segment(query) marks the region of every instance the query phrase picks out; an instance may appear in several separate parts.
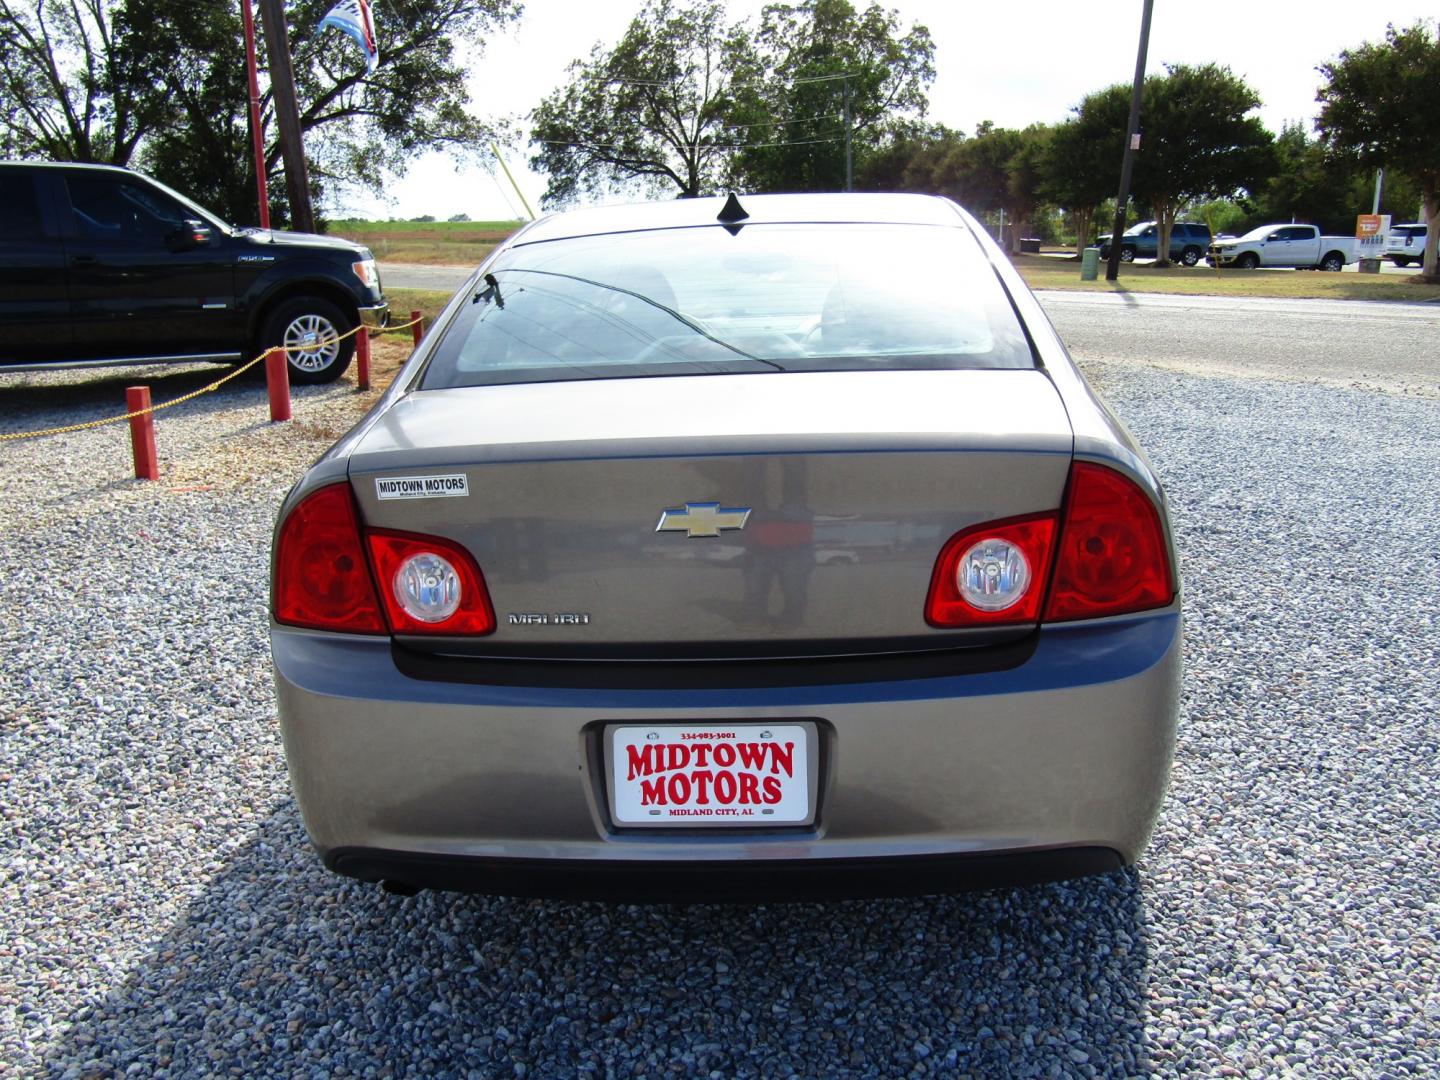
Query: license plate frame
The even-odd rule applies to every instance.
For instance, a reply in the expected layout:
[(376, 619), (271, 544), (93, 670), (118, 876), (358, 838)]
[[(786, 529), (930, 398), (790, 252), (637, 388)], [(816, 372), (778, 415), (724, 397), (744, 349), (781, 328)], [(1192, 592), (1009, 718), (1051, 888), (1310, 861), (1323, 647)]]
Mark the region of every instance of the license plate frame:
[[(661, 722), (616, 721), (605, 725), (601, 737), (602, 767), (611, 824), (621, 830), (664, 830), (685, 829), (724, 832), (813, 828), (817, 816), (821, 762), (819, 722), (811, 717), (779, 720), (668, 720)], [(690, 796), (676, 805), (672, 776), (685, 775)], [(768, 777), (779, 783), (781, 799), (766, 803)], [(732, 753), (718, 755), (723, 763), (717, 768), (715, 748), (730, 745)], [(685, 746), (690, 753), (671, 755), (670, 747)], [(632, 760), (628, 747), (639, 749), (640, 762)], [(664, 803), (654, 801), (657, 779)], [(740, 777), (744, 774), (756, 777), (754, 788)], [(732, 776), (730, 785), (719, 779), (720, 771)], [(699, 801), (701, 788), (706, 789), (707, 802)], [(696, 773), (706, 771), (712, 775), (703, 781)], [(741, 743), (749, 747), (742, 761)], [(688, 758), (672, 769), (670, 762)], [(764, 757), (756, 768), (757, 752)]]

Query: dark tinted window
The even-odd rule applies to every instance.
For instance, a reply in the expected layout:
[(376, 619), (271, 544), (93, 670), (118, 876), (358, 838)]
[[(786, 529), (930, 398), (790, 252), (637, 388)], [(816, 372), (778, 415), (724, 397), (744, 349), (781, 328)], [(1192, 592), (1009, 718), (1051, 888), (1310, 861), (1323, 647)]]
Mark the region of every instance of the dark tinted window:
[(183, 227), (187, 215), (181, 205), (164, 196), (128, 178), (97, 174), (71, 174), (67, 180), (78, 236), (88, 240), (118, 240), (140, 247), (163, 247), (167, 236)]
[(1016, 315), (977, 242), (964, 229), (929, 226), (756, 224), (732, 234), (719, 226), (584, 237), (517, 246), (491, 267), (491, 279), (446, 329), (421, 382), (426, 389), (469, 385), (700, 373), (918, 368), (1034, 367), (1034, 360)]
[(19, 241), (39, 239), (43, 234), (39, 203), (33, 178), (25, 172), (9, 169), (0, 169), (0, 241)]

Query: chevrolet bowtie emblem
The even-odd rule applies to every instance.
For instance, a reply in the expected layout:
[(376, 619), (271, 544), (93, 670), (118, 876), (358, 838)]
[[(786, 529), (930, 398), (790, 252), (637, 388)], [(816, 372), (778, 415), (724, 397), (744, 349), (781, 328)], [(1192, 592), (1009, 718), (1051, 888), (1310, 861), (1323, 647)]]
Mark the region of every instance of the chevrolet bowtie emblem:
[(667, 531), (684, 532), (689, 538), (718, 537), (723, 530), (743, 530), (751, 511), (748, 507), (722, 507), (717, 503), (705, 503), (686, 503), (683, 508), (668, 508), (663, 511), (656, 527), (657, 532)]

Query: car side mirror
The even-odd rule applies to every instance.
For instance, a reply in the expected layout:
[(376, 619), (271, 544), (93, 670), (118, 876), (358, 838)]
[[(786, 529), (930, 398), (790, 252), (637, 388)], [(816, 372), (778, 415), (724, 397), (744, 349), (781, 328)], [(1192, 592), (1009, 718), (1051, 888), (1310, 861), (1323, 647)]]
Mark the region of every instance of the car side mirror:
[(184, 222), (183, 226), (169, 233), (166, 238), (167, 247), (173, 252), (179, 253), (197, 248), (209, 246), (213, 240), (212, 229), (200, 221), (191, 219)]

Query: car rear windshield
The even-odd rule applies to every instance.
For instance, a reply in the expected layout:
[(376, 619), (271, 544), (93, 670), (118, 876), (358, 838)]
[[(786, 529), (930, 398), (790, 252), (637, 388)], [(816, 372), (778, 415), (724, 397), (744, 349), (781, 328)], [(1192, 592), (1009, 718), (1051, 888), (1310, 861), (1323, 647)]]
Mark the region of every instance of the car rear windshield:
[(1036, 363), (1017, 316), (977, 241), (964, 228), (939, 226), (754, 224), (734, 231), (712, 226), (581, 237), (517, 245), (493, 263), (471, 299), (445, 329), (421, 379), (421, 389), (512, 383), (683, 374), (924, 368), (1032, 368)]

